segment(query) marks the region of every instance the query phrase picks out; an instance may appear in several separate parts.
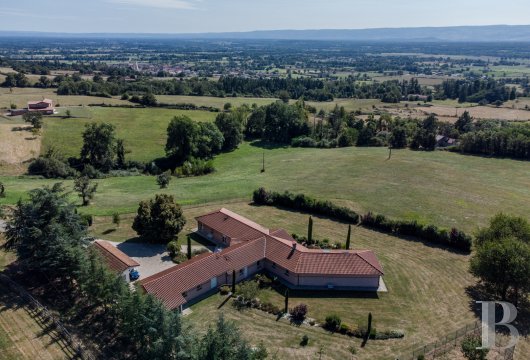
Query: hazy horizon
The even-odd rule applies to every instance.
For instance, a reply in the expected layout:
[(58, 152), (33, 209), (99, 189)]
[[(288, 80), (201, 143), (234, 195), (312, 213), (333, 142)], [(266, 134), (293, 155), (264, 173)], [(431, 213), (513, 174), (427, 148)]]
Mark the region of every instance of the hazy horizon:
[(168, 34), (238, 32), (281, 30), (324, 30), (435, 27), (502, 25), (528, 25), (527, 15), (530, 11), (530, 2), (522, 0), (511, 0), (509, 5), (489, 0), (471, 0), (464, 2), (450, 0), (434, 5), (428, 2), (417, 0), (410, 0), (399, 2), (388, 0), (371, 1), (365, 0), (285, 0), (270, 0), (266, 2), (250, 0), (94, 0), (88, 3), (77, 0), (41, 0), (37, 9), (33, 0), (18, 0), (16, 3), (0, 0), (1, 31), (22, 31), (76, 33), (153, 33)]

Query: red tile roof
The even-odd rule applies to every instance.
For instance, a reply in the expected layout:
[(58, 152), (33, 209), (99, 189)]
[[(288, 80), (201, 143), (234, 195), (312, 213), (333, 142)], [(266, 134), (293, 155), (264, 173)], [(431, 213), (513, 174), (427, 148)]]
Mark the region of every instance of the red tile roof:
[(369, 250), (333, 250), (309, 249), (295, 242), (293, 238), (283, 229), (271, 231), (249, 220), (226, 209), (222, 209), (196, 218), (200, 222), (217, 231), (240, 241), (218, 253), (202, 254), (190, 260), (144, 279), (140, 283), (146, 292), (150, 293), (161, 299), (168, 308), (173, 309), (187, 302), (182, 293), (208, 282), (211, 278), (243, 268), (265, 258), (271, 261), (295, 274), (330, 276), (383, 276), (383, 270), (374, 253)]
[(276, 237), (267, 237), (266, 252), (267, 259), (292, 272), (298, 274), (329, 275), (368, 276), (372, 276), (383, 275), (383, 270), (374, 253), (369, 250), (333, 250), (309, 249), (299, 244), (294, 248), (295, 243)]
[(202, 216), (196, 217), (196, 220), (213, 229), (231, 238), (232, 241), (239, 242), (251, 240), (255, 239), (269, 233), (268, 229), (227, 209), (223, 208), (219, 210)]
[(53, 103), (51, 99), (42, 99), (44, 100), (32, 101), (28, 101), (28, 105), (34, 105), (42, 103), (46, 103), (50, 105)]
[(140, 265), (140, 264), (128, 256), (110, 243), (106, 241), (102, 240), (95, 240), (93, 244), (94, 247), (103, 258), (108, 265), (110, 269), (120, 273), (126, 270), (131, 267), (135, 267)]
[(218, 253), (206, 253), (195, 257), (183, 263), (146, 278), (139, 282), (145, 291), (154, 295), (162, 301), (168, 308), (173, 309), (187, 302), (182, 293), (190, 290), (201, 284), (208, 282), (213, 278), (225, 274), (231, 275), (233, 270), (239, 271), (239, 270), (264, 258), (265, 238), (261, 238), (250, 242), (246, 242), (231, 246)]

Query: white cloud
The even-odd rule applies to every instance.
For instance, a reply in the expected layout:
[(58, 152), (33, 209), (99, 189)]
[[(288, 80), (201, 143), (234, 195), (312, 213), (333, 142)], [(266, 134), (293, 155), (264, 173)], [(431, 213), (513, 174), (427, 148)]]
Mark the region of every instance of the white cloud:
[(197, 9), (193, 3), (195, 1), (181, 0), (108, 0), (108, 2), (120, 4), (140, 6), (147, 7), (157, 8), (176, 9)]

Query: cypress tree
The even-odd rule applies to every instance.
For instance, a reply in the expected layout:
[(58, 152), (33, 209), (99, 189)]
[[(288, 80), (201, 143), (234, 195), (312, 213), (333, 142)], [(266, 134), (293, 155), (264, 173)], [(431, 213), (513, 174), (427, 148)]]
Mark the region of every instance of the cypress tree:
[(285, 292), (285, 304), (284, 313), (288, 313), (288, 309), (289, 295), (289, 289), (287, 288)]
[(235, 289), (236, 281), (236, 272), (237, 271), (233, 270), (232, 275), (232, 294), (235, 294), (236, 287)]
[(366, 337), (369, 338), (371, 332), (372, 326), (372, 315), (370, 311), (368, 317), (368, 322), (367, 333)]
[(191, 246), (191, 238), (189, 234), (187, 237), (187, 258), (190, 259), (191, 259), (192, 255)]
[(350, 249), (351, 233), (351, 225), (349, 225), (348, 228), (348, 230), (346, 242), (346, 246), (345, 246), (348, 251)]
[(307, 240), (308, 238), (308, 243), (311, 243), (312, 241), (313, 223), (312, 217), (310, 215), (308, 225), (308, 233)]

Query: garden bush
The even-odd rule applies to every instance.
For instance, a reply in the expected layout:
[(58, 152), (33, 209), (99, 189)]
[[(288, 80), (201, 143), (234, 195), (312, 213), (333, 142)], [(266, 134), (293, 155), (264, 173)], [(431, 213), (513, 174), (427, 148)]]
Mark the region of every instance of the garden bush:
[(219, 289), (221, 295), (226, 295), (230, 293), (231, 289), (231, 287), (227, 285), (222, 285)]
[(253, 192), (253, 200), (255, 204), (262, 205), (276, 206), (299, 210), (306, 212), (330, 217), (355, 224), (359, 221), (359, 215), (349, 208), (336, 205), (329, 201), (318, 200), (303, 194), (293, 194), (287, 191), (283, 193), (274, 192), (270, 192), (263, 188), (260, 188)]
[(297, 321), (302, 321), (305, 319), (308, 312), (308, 306), (302, 303), (297, 305), (289, 311), (292, 320)]
[(300, 343), (301, 346), (307, 346), (309, 341), (309, 337), (307, 335), (303, 335), (302, 339)]
[(325, 319), (325, 323), (324, 327), (328, 330), (333, 332), (338, 330), (340, 325), (341, 325), (341, 319), (338, 315), (332, 314), (334, 315), (328, 315)]

